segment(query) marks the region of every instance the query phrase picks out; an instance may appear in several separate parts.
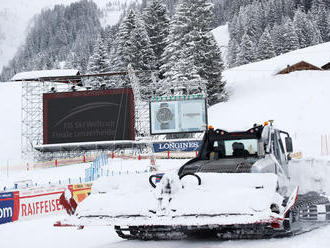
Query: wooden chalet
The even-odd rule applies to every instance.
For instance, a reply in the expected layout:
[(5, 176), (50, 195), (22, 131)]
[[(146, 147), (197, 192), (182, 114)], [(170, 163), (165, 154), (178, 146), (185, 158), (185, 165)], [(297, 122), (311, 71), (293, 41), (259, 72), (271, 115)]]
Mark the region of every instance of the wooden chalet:
[(285, 69), (281, 70), (278, 74), (285, 74), (296, 71), (307, 70), (322, 70), (322, 68), (318, 67), (304, 61), (302, 61), (292, 65), (288, 65)]
[(330, 70), (330, 62), (326, 64), (321, 67), (323, 70)]

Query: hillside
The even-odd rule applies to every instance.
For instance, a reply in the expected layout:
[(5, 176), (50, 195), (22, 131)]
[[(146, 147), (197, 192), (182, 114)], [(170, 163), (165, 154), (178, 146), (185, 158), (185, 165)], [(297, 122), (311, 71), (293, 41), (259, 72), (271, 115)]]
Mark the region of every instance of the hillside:
[[(32, 0), (28, 1), (22, 0), (1, 0), (0, 17), (0, 72), (2, 67), (7, 65), (10, 59), (12, 59), (20, 46), (24, 43), (27, 33), (33, 22), (33, 18), (43, 10), (53, 8), (55, 5), (60, 4), (66, 6), (74, 2), (78, 2), (80, 0), (50, 0), (46, 1), (42, 0)], [(141, 0), (93, 0), (97, 5), (101, 12), (100, 23), (104, 26), (116, 24), (124, 11), (131, 3), (136, 4), (141, 2)]]
[(330, 71), (305, 71), (295, 72), (284, 75), (276, 75), (276, 73), (285, 68), (288, 64), (293, 64), (302, 60), (320, 66), (330, 62), (330, 56), (328, 52), (330, 48), (330, 42), (303, 49), (298, 50), (267, 60), (229, 69), (224, 72), (224, 77), (227, 82), (227, 88), (230, 93), (230, 98), (228, 102), (218, 104), (210, 108), (209, 113), (209, 123), (219, 128), (233, 130), (237, 129), (248, 128), (255, 123), (262, 123), (267, 120), (271, 119), (275, 120), (275, 125), (292, 133), (295, 141), (295, 151), (303, 151), (305, 156), (311, 155), (316, 156), (320, 156), (321, 135), (330, 134), (330, 129), (329, 125), (330, 117), (327, 113), (327, 106), (330, 106), (330, 97), (329, 99), (330, 85), (329, 81), (330, 75)]

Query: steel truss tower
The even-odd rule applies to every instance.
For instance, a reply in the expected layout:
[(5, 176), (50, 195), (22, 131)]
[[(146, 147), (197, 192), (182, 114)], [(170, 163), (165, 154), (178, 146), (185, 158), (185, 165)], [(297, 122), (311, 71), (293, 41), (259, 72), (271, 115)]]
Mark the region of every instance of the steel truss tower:
[[(47, 93), (51, 92), (51, 90), (56, 88), (56, 82), (34, 81), (22, 81), (21, 108), (21, 151), (22, 159), (28, 160), (32, 160), (37, 158), (39, 154), (34, 148), (35, 145), (41, 145), (43, 142), (43, 93)], [(69, 83), (67, 85), (68, 89), (74, 85)]]

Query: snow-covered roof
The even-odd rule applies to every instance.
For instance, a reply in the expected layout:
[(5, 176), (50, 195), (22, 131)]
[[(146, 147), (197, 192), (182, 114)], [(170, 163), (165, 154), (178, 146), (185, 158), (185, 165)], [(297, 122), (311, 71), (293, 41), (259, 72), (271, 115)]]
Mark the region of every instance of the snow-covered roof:
[(20, 81), (36, 79), (42, 78), (53, 77), (58, 77), (73, 76), (80, 75), (79, 70), (71, 69), (61, 69), (57, 70), (48, 70), (34, 71), (22, 72), (18, 73), (11, 78), (11, 81)]
[(245, 81), (264, 77), (268, 77), (271, 75), (275, 75), (284, 69), (299, 62), (304, 61), (308, 63), (321, 68), (324, 65), (330, 62), (330, 42), (329, 42), (297, 50), (280, 55), (267, 60), (265, 60), (248, 64), (228, 69), (229, 70), (224, 71), (224, 76), (228, 81), (245, 80)]

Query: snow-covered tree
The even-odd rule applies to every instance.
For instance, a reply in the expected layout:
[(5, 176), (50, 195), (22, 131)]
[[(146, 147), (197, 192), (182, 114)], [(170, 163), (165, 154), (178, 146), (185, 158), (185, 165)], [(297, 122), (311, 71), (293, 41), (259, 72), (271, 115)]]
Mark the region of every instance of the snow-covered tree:
[(284, 24), (283, 28), (282, 39), (282, 53), (284, 53), (299, 49), (299, 42), (298, 37), (295, 31), (294, 26), (290, 18), (287, 18), (287, 19)]
[[(192, 67), (187, 71), (191, 72), (196, 71), (201, 79), (198, 86), (188, 87), (181, 91), (188, 94), (197, 89), (205, 91), (208, 87), (211, 89), (211, 85), (214, 85), (216, 80), (219, 87), (217, 92), (214, 91), (210, 92), (213, 98), (223, 93), (224, 82), (222, 82), (221, 73), (223, 69), (219, 48), (217, 48), (213, 38), (209, 33), (212, 20), (212, 5), (203, 0), (190, 1), (186, 0), (181, 0), (178, 5), (177, 11), (171, 23), (168, 39), (168, 44), (165, 48), (162, 58), (163, 65), (161, 66), (161, 70), (165, 78), (162, 82), (162, 89), (169, 88), (173, 88), (172, 83), (178, 83), (177, 76), (172, 73), (180, 75), (186, 75), (186, 71), (179, 72), (180, 69), (184, 70), (188, 69), (184, 66), (190, 65)], [(164, 94), (165, 92), (159, 92)]]
[(221, 56), (221, 52), (212, 34), (208, 32), (201, 37), (196, 43), (196, 48), (197, 52), (195, 54), (195, 60), (199, 63), (195, 63), (197, 67), (199, 75), (206, 81), (206, 90), (208, 98), (208, 104), (212, 105), (226, 99), (226, 94), (224, 89), (225, 85), (225, 82), (222, 77), (222, 71), (224, 70), (223, 63)]
[[(108, 72), (110, 67), (109, 60), (106, 47), (101, 37), (99, 37), (96, 41), (94, 46), (93, 53), (90, 58), (88, 63), (87, 70), (88, 73), (91, 74), (101, 73)], [(104, 77), (91, 77), (86, 83), (94, 88), (100, 87), (102, 85), (106, 85), (108, 80)]]
[(301, 48), (307, 47), (313, 45), (320, 43), (322, 39), (321, 36), (319, 29), (313, 25), (313, 21), (309, 20), (307, 14), (305, 13), (300, 9), (299, 8), (295, 14), (293, 23), (294, 23), (295, 30), (298, 37), (299, 43)]
[(250, 63), (255, 61), (255, 44), (250, 37), (248, 33), (245, 33), (243, 36), (242, 41), (240, 45), (240, 51), (238, 54), (236, 62), (237, 65), (241, 65)]
[(235, 38), (231, 38), (229, 42), (228, 49), (227, 60), (230, 67), (235, 67), (237, 62), (237, 56), (239, 52), (239, 45)]
[(275, 56), (276, 55), (275, 52), (272, 40), (268, 30), (268, 28), (266, 28), (264, 32), (260, 38), (258, 44), (256, 56), (256, 60), (263, 60), (271, 58)]
[(192, 61), (194, 61), (193, 56), (190, 51), (192, 50), (188, 45), (184, 45), (179, 52), (179, 59), (173, 62), (172, 68), (164, 73), (164, 78), (161, 91), (167, 94), (179, 95), (186, 94), (199, 93), (204, 90), (205, 93), (205, 88), (200, 88), (206, 85), (206, 81), (199, 76), (197, 68)]
[(146, 29), (148, 33), (150, 39), (151, 47), (153, 50), (156, 57), (156, 66), (158, 70), (160, 66), (160, 59), (166, 45), (166, 39), (169, 33), (169, 22), (170, 22), (167, 11), (166, 6), (163, 2), (163, 0), (152, 0), (151, 4), (147, 6), (144, 12), (143, 18), (146, 25)]
[[(114, 59), (114, 68), (117, 70), (122, 71), (127, 69), (128, 64), (132, 64), (133, 69), (137, 72), (137, 77), (140, 79), (141, 93), (143, 99), (147, 99), (151, 97), (151, 93), (154, 89), (151, 88), (151, 71), (156, 70), (156, 58), (153, 51), (148, 34), (145, 27), (145, 24), (140, 15), (133, 10), (130, 10), (127, 16), (120, 26), (115, 43), (116, 45), (116, 49)], [(124, 86), (128, 86), (128, 81), (124, 81)]]
[(228, 25), (229, 31), (231, 38), (237, 40), (235, 41), (239, 41), (241, 40), (245, 32), (242, 18), (239, 14), (238, 16), (235, 15), (232, 20)]
[[(271, 29), (271, 35), (274, 47), (274, 48), (276, 55), (279, 55), (283, 53), (283, 46), (282, 48), (283, 43), (284, 27), (281, 25), (275, 24), (273, 27), (272, 31)], [(299, 43), (298, 44), (299, 46)]]
[(325, 4), (324, 0), (315, 0), (311, 8), (310, 15), (309, 15), (312, 20), (313, 20), (314, 24), (319, 30), (323, 41), (326, 42), (330, 40), (329, 34), (330, 30), (330, 24), (329, 19), (330, 13)]

